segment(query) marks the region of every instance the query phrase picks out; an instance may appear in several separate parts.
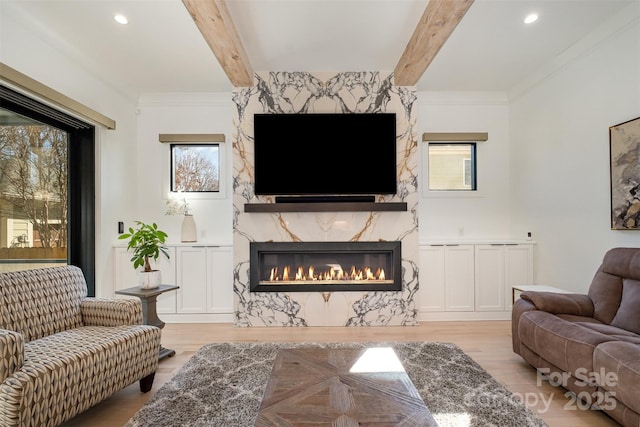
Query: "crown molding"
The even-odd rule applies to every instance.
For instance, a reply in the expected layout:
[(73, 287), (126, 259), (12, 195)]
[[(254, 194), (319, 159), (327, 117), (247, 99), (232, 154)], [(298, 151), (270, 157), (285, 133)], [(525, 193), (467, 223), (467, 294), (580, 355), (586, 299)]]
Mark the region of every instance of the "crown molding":
[(209, 93), (149, 93), (141, 94), (138, 100), (138, 108), (147, 107), (187, 106), (229, 106), (232, 101), (232, 92), (211, 92)]
[(417, 93), (418, 101), (419, 105), (502, 105), (509, 105), (509, 100), (506, 92), (467, 92), (463, 91), (453, 92), (438, 92), (422, 91)]

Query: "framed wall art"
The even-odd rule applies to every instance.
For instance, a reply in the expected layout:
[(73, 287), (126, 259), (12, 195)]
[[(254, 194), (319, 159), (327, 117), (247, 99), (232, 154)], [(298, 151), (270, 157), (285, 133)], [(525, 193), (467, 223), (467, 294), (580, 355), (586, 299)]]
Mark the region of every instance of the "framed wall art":
[(616, 230), (640, 230), (640, 117), (609, 127), (610, 145), (610, 171), (611, 193), (611, 229)]

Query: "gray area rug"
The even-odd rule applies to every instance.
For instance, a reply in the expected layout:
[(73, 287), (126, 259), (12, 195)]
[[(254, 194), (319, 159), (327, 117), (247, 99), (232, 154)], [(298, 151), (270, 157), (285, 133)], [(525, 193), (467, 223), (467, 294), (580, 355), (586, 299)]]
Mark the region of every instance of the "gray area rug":
[(411, 342), (328, 343), (226, 343), (205, 345), (193, 355), (170, 381), (162, 386), (148, 402), (126, 423), (124, 427), (136, 427), (187, 426), (246, 427), (253, 426), (277, 351), (282, 348), (319, 347), (349, 348), (372, 347), (393, 347), (413, 383), (440, 426), (507, 426), (511, 427), (538, 426), (542, 427), (547, 425), (510, 392), (496, 381), (480, 366), (453, 343)]

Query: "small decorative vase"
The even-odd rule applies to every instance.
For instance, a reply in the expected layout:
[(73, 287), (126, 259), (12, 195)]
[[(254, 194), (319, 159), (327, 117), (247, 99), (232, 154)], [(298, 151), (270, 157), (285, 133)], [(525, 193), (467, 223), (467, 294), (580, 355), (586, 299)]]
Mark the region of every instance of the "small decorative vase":
[(186, 214), (183, 219), (181, 233), (181, 242), (197, 242), (197, 236), (196, 225), (192, 214)]
[(149, 272), (141, 271), (138, 273), (139, 277), (139, 285), (141, 289), (155, 289), (159, 287), (161, 283), (161, 270), (153, 270)]

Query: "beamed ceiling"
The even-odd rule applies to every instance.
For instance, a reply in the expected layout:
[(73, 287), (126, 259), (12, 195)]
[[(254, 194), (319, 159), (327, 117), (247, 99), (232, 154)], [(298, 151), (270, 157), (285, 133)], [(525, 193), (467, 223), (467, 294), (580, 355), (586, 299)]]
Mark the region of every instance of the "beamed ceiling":
[[(423, 13), (394, 70), (395, 85), (414, 86), (462, 19), (469, 8), (473, 4), (473, 0), (429, 0)], [(182, 0), (200, 31), (232, 84), (237, 87), (253, 86), (253, 70), (249, 59), (241, 42), (230, 14), (224, 0)]]
[[(321, 73), (371, 71), (394, 72), (395, 84), (414, 86), (419, 91), (442, 92), (517, 92), (522, 86), (549, 73), (549, 67), (584, 53), (638, 17), (638, 0), (209, 0), (0, 0), (0, 15), (6, 28), (14, 26), (32, 37), (40, 38), (51, 48), (41, 52), (28, 52), (7, 64), (19, 70), (21, 61), (35, 62), (55, 73), (58, 52), (135, 102), (144, 93), (229, 93), (233, 88), (251, 85), (254, 72), (284, 71)], [(9, 59), (18, 52), (23, 41), (4, 38), (0, 44), (0, 57)], [(535, 11), (541, 18), (531, 26), (523, 24), (524, 16)], [(114, 13), (127, 14), (129, 25), (115, 24)]]

